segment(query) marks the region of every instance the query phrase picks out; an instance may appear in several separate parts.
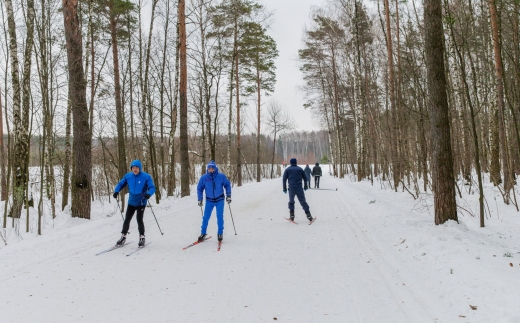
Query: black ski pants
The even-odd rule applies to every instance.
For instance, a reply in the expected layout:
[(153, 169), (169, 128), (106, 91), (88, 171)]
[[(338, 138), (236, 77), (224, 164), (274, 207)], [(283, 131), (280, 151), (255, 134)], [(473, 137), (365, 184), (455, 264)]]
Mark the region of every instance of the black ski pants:
[(306, 201), (305, 197), (304, 190), (301, 186), (297, 187), (290, 187), (289, 190), (289, 201), (288, 206), (290, 211), (294, 213), (295, 200), (295, 196), (297, 197), (300, 203), (305, 212), (306, 213), (310, 212), (309, 207), (309, 206)]
[(136, 215), (138, 226), (139, 234), (144, 236), (145, 231), (144, 222), (143, 220), (145, 208), (147, 206), (138, 206), (138, 207), (130, 205), (127, 205), (127, 209), (125, 219), (122, 230), (122, 234), (127, 234), (130, 226), (130, 223), (132, 219), (135, 212), (137, 211), (137, 217)]
[(319, 188), (320, 181), (320, 177), (322, 176), (316, 175), (314, 176), (315, 182), (315, 188)]

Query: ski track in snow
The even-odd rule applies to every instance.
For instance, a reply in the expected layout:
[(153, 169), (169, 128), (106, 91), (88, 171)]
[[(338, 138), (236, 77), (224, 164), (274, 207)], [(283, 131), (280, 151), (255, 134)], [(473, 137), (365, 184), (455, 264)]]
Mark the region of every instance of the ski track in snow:
[[(517, 293), (520, 283), (513, 278), (501, 283), (496, 279), (480, 290), (468, 283), (469, 279), (447, 273), (451, 265), (457, 274), (465, 269), (458, 267), (445, 244), (458, 241), (469, 249), (478, 241), (488, 250), (502, 250), (512, 245), (511, 240), (495, 241), (491, 235), (467, 229), (465, 224), (441, 227), (447, 234), (432, 225), (433, 217), (415, 214), (410, 218), (411, 198), (402, 193), (383, 191), (366, 183), (355, 183), (326, 176), (320, 185), (338, 190), (307, 190), (306, 197), (316, 222), (310, 227), (303, 211), (296, 200), (296, 226), (286, 221), (288, 196), (282, 193), (281, 179), (252, 183), (234, 189), (231, 207), (238, 235), (234, 234), (229, 208), (225, 205), (225, 231), (221, 251), (217, 252), (217, 238), (211, 239), (186, 250), (180, 249), (195, 240), (200, 231), (201, 217), (195, 194), (185, 198), (166, 200), (152, 207), (165, 235), (161, 237), (150, 208), (145, 211), (146, 238), (152, 245), (129, 257), (124, 256), (137, 247), (137, 225), (133, 218), (129, 245), (99, 256), (94, 255), (114, 244), (119, 237), (122, 221), (118, 211), (111, 218), (75, 221), (65, 227), (45, 231), (43, 236), (14, 243), (0, 249), (0, 284), (2, 299), (0, 303), (0, 322), (203, 322), (273, 322), (346, 322), (353, 323), (376, 322), (495, 322), (520, 323), (520, 317), (511, 309), (518, 300), (518, 295), (507, 301), (508, 290)], [(518, 268), (502, 267), (504, 259), (492, 258), (493, 263), (474, 260), (473, 254), (461, 256), (472, 266), (483, 264), (468, 275), (481, 276), (484, 284), (492, 266), (494, 275), (518, 272)], [(484, 299), (503, 295), (501, 308), (486, 306)], [(207, 233), (216, 237), (216, 218), (213, 213)], [(477, 312), (468, 307), (471, 302), (480, 307)], [(368, 202), (376, 196), (377, 203)], [(494, 288), (496, 295), (488, 295)]]

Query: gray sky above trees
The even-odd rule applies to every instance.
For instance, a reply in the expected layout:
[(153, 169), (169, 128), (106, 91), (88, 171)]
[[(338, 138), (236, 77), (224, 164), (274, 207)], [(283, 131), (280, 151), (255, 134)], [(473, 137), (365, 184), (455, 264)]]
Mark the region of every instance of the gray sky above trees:
[(275, 99), (289, 110), (292, 115), (295, 122), (295, 129), (300, 130), (311, 131), (320, 129), (319, 124), (313, 116), (311, 111), (303, 108), (304, 100), (304, 94), (297, 88), (303, 84), (302, 74), (299, 70), (298, 51), (303, 45), (302, 40), (304, 27), (310, 23), (311, 7), (323, 5), (324, 0), (259, 0), (258, 2), (264, 5), (267, 10), (274, 13), (272, 24), (268, 34), (274, 38), (277, 44), (279, 52), (279, 56), (276, 62), (277, 72), (277, 81), (274, 92), (271, 97)]

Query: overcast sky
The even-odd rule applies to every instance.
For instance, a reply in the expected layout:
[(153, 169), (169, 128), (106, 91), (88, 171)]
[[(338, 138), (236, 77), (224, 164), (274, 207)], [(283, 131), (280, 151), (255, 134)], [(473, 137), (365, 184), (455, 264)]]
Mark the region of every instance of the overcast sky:
[(268, 10), (274, 13), (274, 21), (267, 33), (276, 40), (279, 52), (279, 56), (276, 62), (277, 72), (277, 81), (274, 94), (271, 96), (286, 107), (292, 113), (296, 129), (309, 131), (316, 130), (320, 130), (318, 122), (313, 119), (311, 111), (303, 108), (304, 98), (304, 94), (299, 91), (297, 87), (303, 85), (302, 74), (299, 70), (299, 64), (297, 60), (298, 54), (298, 50), (302, 48), (302, 37), (305, 24), (309, 26), (311, 7), (321, 6), (324, 2), (323, 0), (259, 0)]

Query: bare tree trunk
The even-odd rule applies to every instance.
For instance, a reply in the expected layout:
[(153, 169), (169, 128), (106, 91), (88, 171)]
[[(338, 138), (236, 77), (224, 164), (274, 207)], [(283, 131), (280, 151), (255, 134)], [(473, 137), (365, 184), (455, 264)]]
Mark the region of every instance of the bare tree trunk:
[(69, 197), (70, 183), (71, 161), (71, 139), (72, 109), (72, 105), (70, 95), (70, 90), (67, 102), (66, 126), (65, 139), (65, 156), (63, 176), (62, 204), (62, 212), (68, 203)]
[[(155, 18), (155, 11), (158, 0), (153, 0), (152, 3), (151, 19), (150, 23), (146, 54), (145, 73), (143, 88), (144, 90), (142, 94), (143, 96), (143, 106), (147, 106), (148, 116), (148, 134), (149, 146), (150, 160), (151, 172), (154, 179), (158, 182), (159, 178), (157, 168), (157, 157), (155, 145), (155, 137), (153, 133), (153, 121), (154, 123), (153, 115), (153, 111), (149, 91), (149, 83), (148, 85), (150, 59), (151, 47), (153, 31), (153, 27)], [(155, 193), (156, 203), (159, 203), (161, 196), (161, 190), (159, 184)]]
[(260, 78), (260, 74), (258, 68), (257, 69), (257, 137), (256, 148), (257, 158), (256, 162), (257, 166), (256, 173), (256, 181), (259, 182), (261, 181), (261, 177), (260, 156), (260, 133), (261, 135), (260, 129), (261, 123), (260, 125), (261, 119), (261, 97)]
[(81, 30), (78, 18), (78, 0), (62, 0), (63, 7), (64, 23), (68, 62), (70, 97), (71, 101), (73, 118), (73, 140), (74, 150), (73, 154), (74, 162), (72, 185), (72, 216), (75, 217), (90, 219), (91, 203), (90, 196), (92, 177), (91, 142), (91, 134), (89, 122), (89, 115), (86, 100), (86, 84), (84, 78), (84, 73), (82, 63), (82, 43)]
[(228, 125), (227, 148), (227, 171), (230, 172), (231, 170), (231, 141), (232, 133), (233, 111), (233, 92), (234, 65), (234, 61), (235, 63), (234, 55), (237, 53), (233, 52), (233, 57), (231, 61), (230, 78), (230, 86), (229, 102)]
[(458, 221), (456, 204), (451, 146), (449, 111), (447, 99), (444, 57), (444, 38), (442, 19), (442, 7), (441, 0), (424, 0), (424, 9), (425, 50), (428, 86), (430, 97), (432, 144), (432, 185), (434, 196), (435, 218), (435, 224), (438, 225), (450, 220)]
[[(119, 178), (122, 178), (126, 173), (128, 169), (126, 160), (125, 137), (124, 129), (123, 108), (121, 98), (121, 90), (119, 64), (119, 55), (117, 35), (117, 14), (115, 11), (113, 0), (108, 1), (110, 16), (110, 31), (112, 46), (113, 69), (114, 73), (114, 81), (115, 101), (116, 113), (117, 135), (118, 159), (118, 172)], [(121, 203), (124, 208), (124, 194), (121, 194)]]
[(492, 34), (496, 79), (496, 100), (498, 112), (498, 122), (499, 144), (501, 154), (502, 166), (504, 173), (504, 200), (506, 204), (510, 204), (510, 191), (512, 188), (512, 172), (509, 161), (508, 145), (507, 134), (505, 128), (506, 124), (505, 123), (504, 114), (505, 110), (504, 95), (503, 67), (501, 51), (501, 42), (499, 32), (498, 18), (495, 0), (489, 0), (489, 5)]
[(4, 145), (3, 116), (2, 95), (0, 87), (0, 190), (1, 192), (0, 197), (0, 201), (6, 201), (8, 195), (7, 192), (6, 171), (5, 166), (6, 168), (6, 160), (5, 155), (6, 151)]
[(162, 55), (163, 55), (161, 64), (160, 81), (160, 143), (160, 154), (161, 160), (162, 174), (160, 182), (162, 186), (166, 188), (168, 187), (166, 178), (165, 176), (167, 175), (165, 167), (166, 167), (165, 155), (164, 124), (164, 110), (165, 106), (164, 93), (166, 89), (165, 82), (165, 75), (167, 51), (168, 37), (170, 17), (170, 1), (166, 1), (166, 7), (164, 33), (164, 39)]
[(334, 92), (333, 102), (334, 106), (334, 114), (336, 133), (336, 140), (339, 153), (339, 157), (337, 161), (339, 165), (339, 178), (343, 178), (345, 174), (344, 173), (343, 162), (344, 158), (344, 154), (342, 146), (342, 142), (341, 138), (342, 136), (342, 132), (340, 126), (339, 101), (338, 84), (337, 75), (336, 62), (334, 42), (332, 40), (331, 51), (332, 55), (331, 57), (333, 82)]
[(181, 170), (181, 197), (190, 196), (189, 179), (190, 165), (189, 161), (188, 134), (187, 97), (187, 67), (186, 44), (185, 0), (179, 0), (178, 9), (179, 30), (180, 48), (180, 86), (179, 90), (180, 98), (180, 148)]
[[(132, 55), (133, 49), (131, 41), (131, 37), (128, 37), (128, 62), (127, 67), (129, 75), (129, 90), (130, 96), (129, 100), (130, 104), (130, 125), (131, 137), (132, 155), (131, 159), (136, 159), (138, 158), (136, 146), (135, 132), (134, 129), (135, 125), (134, 118), (134, 112), (133, 105), (134, 101), (133, 99), (134, 85), (133, 81), (134, 79), (132, 69)], [(127, 19), (127, 29), (130, 30), (130, 19)]]
[[(48, 198), (51, 200), (51, 214), (54, 219), (56, 215), (55, 210), (55, 181), (53, 163), (54, 152), (53, 129), (53, 110), (51, 106), (50, 94), (51, 88), (49, 85), (50, 74), (49, 63), (53, 64), (49, 59), (49, 49), (47, 43), (49, 32), (50, 23), (47, 17), (46, 0), (41, 0), (42, 7), (41, 24), (38, 29), (38, 38), (40, 42), (40, 53), (36, 56), (40, 58), (41, 64), (38, 69), (42, 99), (43, 123), (44, 140), (42, 144), (43, 158), (41, 161), (42, 165), (42, 171), (46, 171), (45, 186)], [(40, 221), (41, 213), (41, 204), (38, 208), (40, 214), (38, 221), (39, 230), (41, 235)], [(42, 182), (41, 187), (43, 188), (44, 177), (42, 172)], [(45, 192), (42, 188), (41, 193)], [(38, 65), (38, 58), (36, 62)]]
[[(467, 101), (469, 106), (473, 140), (474, 144), (475, 154), (475, 166), (478, 179), (479, 193), (480, 228), (485, 226), (484, 201), (484, 195), (483, 186), (481, 165), (480, 160), (480, 150), (476, 124), (475, 117), (474, 106), (473, 101), (470, 94), (470, 89), (468, 84), (465, 61), (464, 61), (462, 53), (456, 41), (455, 36), (453, 29), (453, 24), (449, 24), (450, 28), (451, 35), (456, 52), (459, 62), (461, 70), (461, 75), (465, 91), (464, 92)], [(449, 11), (449, 7), (446, 0), (445, 1), (445, 5)]]
[(13, 218), (19, 218), (21, 214), (21, 210), (24, 196), (24, 189), (26, 181), (25, 166), (24, 164), (26, 152), (20, 150), (24, 148), (20, 143), (23, 131), (21, 111), (21, 92), (19, 70), (18, 51), (16, 31), (12, 0), (5, 0), (6, 6), (8, 24), (9, 38), (9, 50), (11, 62), (11, 82), (13, 90), (13, 114), (14, 138), (15, 148), (13, 162), (13, 170), (15, 171), (13, 185), (13, 201), (12, 208), (10, 213)]
[(170, 162), (168, 168), (168, 187), (167, 196), (172, 196), (176, 186), (175, 170), (176, 166), (175, 163), (175, 146), (174, 142), (177, 123), (177, 108), (179, 89), (179, 51), (180, 47), (179, 30), (179, 24), (177, 21), (176, 30), (176, 40), (175, 44), (176, 49), (175, 54), (175, 70), (174, 93), (174, 100), (170, 110), (170, 114), (171, 118), (170, 123), (169, 146), (169, 150)]
[(391, 154), (394, 182), (394, 188), (396, 192), (400, 181), (401, 172), (400, 167), (400, 161), (398, 153), (398, 126), (397, 113), (395, 89), (395, 81), (393, 61), (393, 42), (391, 32), (389, 0), (384, 0), (385, 7), (386, 30), (388, 61), (388, 78), (390, 97), (390, 107), (392, 118), (392, 131), (390, 132)]
[(236, 108), (237, 114), (236, 118), (237, 136), (237, 140), (236, 144), (237, 148), (237, 186), (242, 186), (242, 167), (241, 136), (240, 105), (239, 70), (239, 64), (238, 41), (238, 22), (236, 17), (235, 20), (235, 30), (234, 34), (235, 52), (235, 79), (236, 101)]

